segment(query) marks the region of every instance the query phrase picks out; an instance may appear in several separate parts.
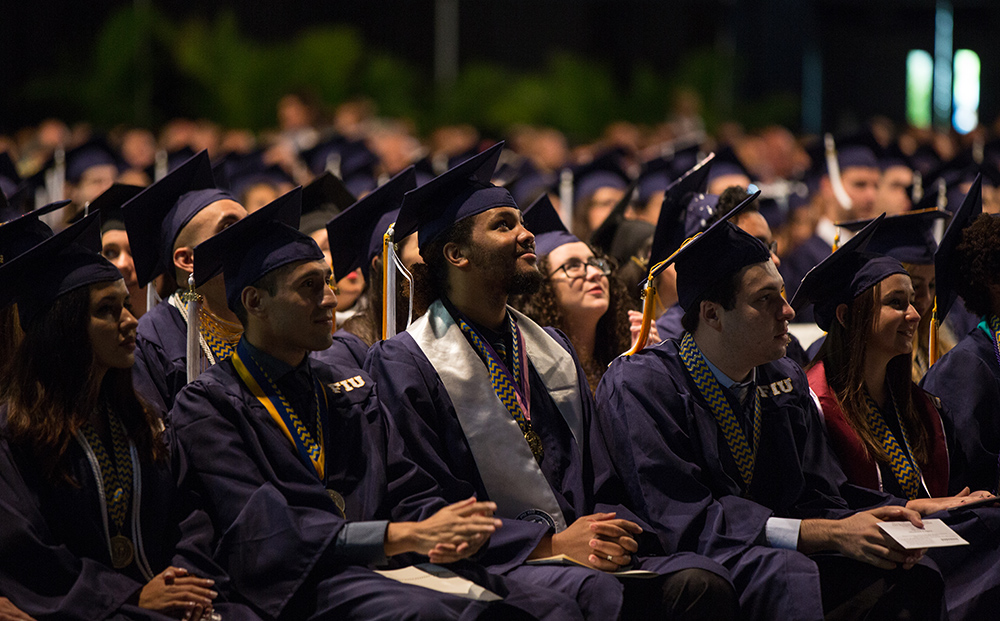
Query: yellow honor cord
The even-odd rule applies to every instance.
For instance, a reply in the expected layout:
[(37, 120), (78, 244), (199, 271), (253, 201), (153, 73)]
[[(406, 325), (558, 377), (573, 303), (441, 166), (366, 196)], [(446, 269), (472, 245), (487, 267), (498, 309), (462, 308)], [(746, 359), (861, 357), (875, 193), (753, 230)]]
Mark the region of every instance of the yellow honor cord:
[[(265, 393), (236, 352), (234, 352), (231, 359), (239, 375), (251, 392), (265, 408), (286, 437), (295, 447), (296, 445), (295, 439), (290, 430), (270, 399)], [(325, 481), (325, 449), (321, 437), (318, 442), (320, 451), (318, 459), (311, 459), (313, 466), (321, 480)]]

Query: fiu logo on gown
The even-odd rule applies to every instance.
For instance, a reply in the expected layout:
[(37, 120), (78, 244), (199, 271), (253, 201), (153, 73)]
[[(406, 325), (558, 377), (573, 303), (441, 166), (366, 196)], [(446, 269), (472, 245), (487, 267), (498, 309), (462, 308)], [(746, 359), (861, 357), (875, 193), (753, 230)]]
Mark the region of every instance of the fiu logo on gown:
[(333, 391), (338, 393), (349, 392), (355, 389), (365, 386), (365, 380), (359, 375), (353, 377), (329, 384), (329, 386)]
[(770, 385), (758, 386), (757, 389), (758, 393), (761, 398), (766, 398), (775, 397), (781, 394), (786, 394), (791, 392), (793, 386), (790, 378), (783, 379), (769, 384)]

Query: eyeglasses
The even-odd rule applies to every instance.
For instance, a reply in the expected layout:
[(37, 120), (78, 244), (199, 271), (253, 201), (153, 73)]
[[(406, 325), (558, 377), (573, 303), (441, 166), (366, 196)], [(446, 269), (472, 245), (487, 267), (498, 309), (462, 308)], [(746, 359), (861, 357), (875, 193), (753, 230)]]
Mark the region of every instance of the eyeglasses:
[(554, 276), (560, 270), (564, 272), (568, 279), (572, 280), (586, 277), (588, 265), (596, 268), (605, 276), (609, 276), (614, 268), (613, 264), (607, 259), (595, 257), (590, 257), (586, 261), (579, 259), (571, 259), (551, 272), (548, 277)]

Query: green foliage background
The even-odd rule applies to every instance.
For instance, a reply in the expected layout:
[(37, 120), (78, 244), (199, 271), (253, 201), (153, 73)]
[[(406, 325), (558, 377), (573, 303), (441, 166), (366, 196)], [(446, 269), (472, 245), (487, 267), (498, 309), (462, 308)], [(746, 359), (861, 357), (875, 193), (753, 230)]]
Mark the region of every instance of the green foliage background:
[(241, 34), (235, 16), (226, 12), (213, 21), (191, 20), (177, 24), (151, 7), (144, 9), (124, 8), (106, 22), (92, 50), (73, 50), (86, 56), (82, 72), (79, 58), (64, 65), (72, 68), (36, 78), (20, 93), (24, 100), (50, 114), (73, 120), (86, 120), (105, 127), (126, 123), (155, 127), (175, 116), (208, 118), (225, 126), (258, 130), (274, 126), (276, 101), (288, 91), (309, 89), (330, 106), (360, 94), (375, 100), (381, 115), (411, 117), (422, 132), (445, 123), (466, 122), (496, 134), (517, 123), (551, 125), (578, 141), (596, 138), (608, 123), (619, 119), (651, 124), (667, 119), (672, 96), (679, 87), (691, 88), (700, 93), (709, 130), (722, 119), (734, 119), (752, 127), (774, 122), (795, 125), (798, 113), (797, 96), (786, 94), (733, 104), (722, 95), (736, 61), (713, 50), (698, 50), (683, 58), (672, 75), (664, 75), (641, 63), (632, 68), (628, 86), (620, 85), (606, 64), (563, 52), (553, 53), (539, 71), (525, 73), (487, 62), (466, 62), (453, 86), (436, 88), (430, 75), (404, 59), (369, 48), (353, 28), (338, 25), (313, 27), (281, 43), (261, 43)]

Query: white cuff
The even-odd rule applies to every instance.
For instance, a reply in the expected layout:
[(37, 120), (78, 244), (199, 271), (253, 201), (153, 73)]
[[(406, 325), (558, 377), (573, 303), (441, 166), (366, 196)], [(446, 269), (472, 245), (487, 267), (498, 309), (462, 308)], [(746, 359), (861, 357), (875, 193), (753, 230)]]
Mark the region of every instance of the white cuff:
[(799, 532), (801, 521), (800, 519), (795, 519), (772, 517), (766, 521), (765, 533), (768, 544), (774, 548), (796, 550), (799, 536)]

